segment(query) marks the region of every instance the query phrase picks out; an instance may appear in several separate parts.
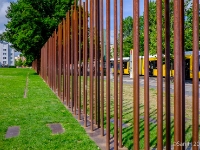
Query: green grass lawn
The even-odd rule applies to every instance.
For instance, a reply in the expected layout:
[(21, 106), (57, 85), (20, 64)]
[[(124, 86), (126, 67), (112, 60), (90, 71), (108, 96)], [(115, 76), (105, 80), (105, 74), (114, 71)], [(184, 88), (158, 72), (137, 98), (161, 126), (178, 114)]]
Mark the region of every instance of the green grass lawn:
[[(46, 84), (33, 70), (29, 69), (4, 68), (0, 68), (0, 149), (4, 150), (9, 149), (49, 149), (61, 149), (68, 150), (66, 149), (77, 150), (94, 150), (99, 148), (96, 145), (89, 137), (84, 130), (74, 118), (71, 113), (67, 111), (65, 107), (51, 90)], [(9, 139), (5, 139), (5, 135), (7, 130), (11, 126), (20, 126), (20, 135)], [(50, 123), (61, 123), (66, 132), (59, 134), (53, 135), (49, 127), (47, 125)], [(24, 99), (24, 93), (26, 85), (26, 79), (28, 75), (27, 97)]]

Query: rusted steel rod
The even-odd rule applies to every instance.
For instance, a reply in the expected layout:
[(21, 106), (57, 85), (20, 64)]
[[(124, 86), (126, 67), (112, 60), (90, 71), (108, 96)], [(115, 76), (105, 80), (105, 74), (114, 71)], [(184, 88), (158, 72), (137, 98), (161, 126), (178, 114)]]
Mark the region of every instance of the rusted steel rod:
[(48, 82), (50, 89), (51, 87), (51, 59), (52, 61), (51, 56), (51, 36), (49, 39), (49, 53), (48, 51), (49, 55), (49, 59), (48, 64), (49, 62), (49, 67), (48, 80), (50, 82)]
[[(41, 75), (43, 79), (43, 68), (42, 70), (43, 66), (43, 59), (41, 59), (41, 74)], [(43, 57), (43, 48), (42, 46), (41, 54), (41, 58)]]
[(50, 42), (50, 87), (52, 90), (52, 64), (53, 66), (52, 62), (53, 58), (52, 60), (52, 37), (51, 35)]
[(193, 0), (193, 56), (192, 54), (193, 60), (192, 64), (193, 66), (193, 72), (192, 70), (193, 76), (193, 98), (192, 111), (193, 109), (192, 116), (192, 127), (193, 125), (192, 132), (192, 145), (193, 145), (192, 149), (197, 150), (198, 150), (199, 140), (199, 1), (197, 0)]
[(57, 86), (56, 87), (57, 83), (57, 60), (56, 55), (57, 57), (57, 50), (56, 49), (57, 45), (56, 47), (57, 43), (56, 45), (57, 39), (56, 29), (54, 32), (54, 41), (52, 42), (54, 42), (53, 46), (54, 50), (53, 49), (54, 53), (54, 91), (56, 94), (56, 90)]
[(78, 99), (79, 97), (78, 102), (78, 118), (80, 121), (81, 117), (81, 65), (82, 67), (81, 62), (82, 58), (81, 60), (82, 46), (81, 48), (82, 41), (81, 36), (82, 38), (82, 34), (81, 31), (82, 33), (81, 25), (82, 21), (81, 23), (82, 19), (82, 9), (81, 11), (82, 7), (82, 2), (83, 1), (79, 0), (79, 24), (78, 22), (79, 28), (79, 88)]
[(74, 12), (73, 7), (75, 6), (72, 6), (71, 9), (71, 91), (72, 89), (71, 94), (71, 100), (72, 98), (71, 103), (71, 108), (73, 113), (74, 103)]
[(45, 51), (44, 49), (45, 55), (44, 54), (45, 60), (45, 67), (44, 65), (45, 73), (45, 81), (47, 84), (47, 63), (48, 65), (47, 58), (47, 41), (45, 44)]
[(48, 44), (48, 52), (47, 50), (48, 56), (47, 54), (48, 58), (48, 66), (47, 64), (48, 70), (48, 84), (50, 87), (50, 70), (51, 72), (50, 67), (50, 39), (49, 37)]
[(77, 9), (75, 4), (74, 13), (74, 84), (73, 82), (74, 86), (74, 110), (75, 108), (74, 112), (75, 116), (77, 114), (77, 110), (78, 98), (78, 14)]
[(97, 0), (97, 107), (98, 105), (97, 110), (97, 127), (100, 128), (100, 54), (101, 56), (100, 49), (100, 0)]
[(110, 0), (106, 0), (106, 39), (107, 37), (106, 44), (106, 149), (110, 149)]
[(62, 41), (63, 45), (63, 56), (62, 54), (63, 62), (62, 68), (63, 72), (63, 88), (62, 86), (63, 90), (63, 95), (62, 100), (64, 103), (66, 96), (66, 25), (64, 17), (62, 23), (63, 21), (63, 29), (62, 27), (63, 35)]
[(117, 41), (117, 0), (114, 0), (114, 38), (115, 36), (114, 41), (114, 149), (117, 150), (118, 148), (118, 50), (117, 46), (118, 48)]
[[(182, 124), (181, 129), (181, 143), (185, 143), (185, 55), (184, 48), (185, 50), (184, 45), (184, 16), (185, 18), (184, 13), (184, 0), (180, 0), (180, 54), (181, 52), (180, 57), (180, 68), (179, 68), (182, 73), (180, 77), (181, 81), (180, 82), (180, 87), (181, 101), (180, 106), (181, 104), (181, 120)], [(184, 146), (183, 144), (182, 149), (185, 149), (185, 145)]]
[(120, 0), (120, 77), (119, 92), (119, 147), (122, 148), (122, 122), (123, 116), (122, 118), (123, 114), (123, 0)]
[(44, 65), (44, 72), (45, 70), (44, 79), (46, 83), (47, 81), (47, 66), (46, 68), (47, 64), (47, 52), (46, 51), (47, 47), (47, 43), (46, 41), (44, 48), (44, 56), (45, 60)]
[(162, 62), (162, 0), (158, 0), (157, 2), (156, 0), (157, 20), (157, 68), (158, 72), (157, 79), (157, 114), (157, 121), (158, 119), (157, 125), (158, 123), (157, 130), (157, 149), (163, 149), (163, 79)]
[(48, 82), (47, 82), (49, 86), (50, 84), (50, 39), (49, 37), (48, 44), (47, 54), (48, 58), (48, 66), (47, 64), (48, 70)]
[(49, 57), (48, 53), (49, 47), (49, 41), (46, 42), (46, 47), (45, 51), (46, 55), (46, 66), (45, 64), (46, 72), (46, 82), (48, 85), (48, 74), (49, 68), (48, 64), (49, 60), (48, 55)]
[[(86, 105), (85, 104), (86, 99), (85, 98), (85, 93), (86, 95), (85, 90), (86, 86), (85, 73), (86, 70), (85, 65), (86, 61), (85, 54), (85, 50), (86, 52), (85, 47), (86, 43), (85, 42), (86, 38), (85, 40), (85, 33), (86, 35), (85, 31), (86, 33), (85, 28), (86, 24), (85, 17), (86, 19), (85, 12), (85, 2), (83, 2), (83, 70), (82, 68), (83, 74), (83, 87), (82, 85), (83, 89), (83, 113), (85, 116), (84, 115), (84, 120), (88, 118), (86, 118), (87, 116), (87, 114), (85, 114)], [(85, 121), (84, 122), (85, 124)]]
[(94, 46), (94, 109), (95, 107), (94, 112), (94, 116), (95, 124), (97, 124), (97, 0), (94, 0), (94, 41), (95, 39), (94, 43), (95, 41)]
[(55, 30), (55, 44), (54, 42), (55, 46), (54, 44), (55, 50), (55, 67), (56, 65), (55, 74), (55, 94), (57, 92), (58, 86), (58, 45), (57, 47), (58, 43), (58, 37), (57, 30)]
[(51, 48), (52, 46), (51, 53), (52, 61), (51, 59), (52, 67), (51, 71), (52, 70), (51, 74), (53, 74), (51, 76), (52, 80), (51, 78), (52, 82), (51, 80), (52, 88), (51, 86), (53, 92), (54, 84), (54, 33), (52, 33), (52, 38), (51, 43), (52, 41)]
[(85, 18), (84, 22), (85, 20), (85, 38), (84, 36), (85, 40), (85, 87), (84, 85), (85, 89), (84, 91), (85, 95), (85, 119), (84, 124), (86, 128), (87, 124), (87, 84), (88, 86), (87, 80), (88, 64), (88, 0), (86, 0)]
[(134, 75), (133, 88), (134, 110), (133, 117), (134, 115), (134, 136), (133, 134), (134, 140), (134, 149), (139, 149), (139, 87), (140, 89), (139, 84), (139, 0), (134, 0), (133, 3), (133, 21), (134, 19), (133, 28), (134, 33), (133, 37), (134, 41), (133, 40), (134, 45), (133, 56)]
[(144, 68), (144, 87), (144, 121), (145, 127), (144, 136), (144, 144), (145, 142), (144, 148), (147, 150), (148, 150), (150, 146), (149, 143), (149, 110), (149, 2), (150, 1), (146, 0), (144, 2)]
[[(43, 79), (43, 69), (42, 71), (43, 63), (43, 58), (41, 61), (41, 74), (40, 74), (42, 77)], [(44, 47), (43, 45), (41, 52), (41, 59), (43, 54), (43, 49)]]
[(71, 26), (70, 28), (70, 12), (68, 12), (67, 15), (67, 94), (68, 92), (67, 97), (67, 105), (69, 109), (70, 105), (70, 86), (71, 88), (70, 83), (70, 71), (71, 73), (70, 66), (70, 57), (71, 59), (70, 54), (71, 47), (70, 38), (70, 32), (71, 34), (70, 30)]
[(46, 60), (47, 58), (45, 69), (46, 67), (47, 72), (46, 77), (46, 83), (49, 84), (49, 39), (46, 43)]
[[(87, 117), (86, 119), (87, 114), (85, 114), (86, 105), (85, 104), (86, 99), (85, 98), (85, 94), (86, 96), (85, 90), (86, 86), (84, 85), (86, 85), (85, 74), (86, 69), (85, 66), (86, 61), (85, 52), (86, 51), (85, 48), (85, 43), (86, 45), (85, 40), (85, 33), (86, 35), (85, 30), (85, 23), (86, 25), (85, 17), (86, 19), (85, 12), (85, 2), (83, 2), (83, 70), (82, 68), (83, 72), (83, 87), (82, 85), (83, 89), (83, 113), (85, 116), (84, 115), (84, 120), (87, 119)], [(85, 124), (85, 121), (84, 122)]]
[(100, 20), (101, 26), (100, 24), (101, 38), (101, 135), (104, 136), (104, 29), (103, 14), (104, 14), (103, 9), (104, 11), (103, 4), (103, 0), (100, 0)]
[(90, 123), (92, 132), (93, 130), (93, 87), (94, 89), (93, 84), (93, 68), (94, 62), (93, 64), (94, 58), (93, 53), (94, 49), (94, 45), (93, 47), (94, 41), (94, 28), (93, 30), (94, 24), (94, 4), (93, 2), (95, 1), (91, 0), (90, 1), (90, 70), (89, 68), (90, 72), (90, 118), (91, 122)]
[[(182, 124), (181, 119), (181, 109), (180, 105), (181, 103), (180, 84), (181, 80), (180, 77), (182, 72), (180, 69), (181, 62), (180, 57), (181, 53), (180, 44), (180, 7), (180, 2), (179, 0), (175, 0), (174, 3), (174, 63), (175, 61), (174, 66), (174, 142), (178, 142), (181, 141), (181, 128)], [(175, 150), (182, 149), (178, 146), (176, 145), (174, 146)]]
[(65, 24), (66, 38), (66, 66), (65, 64), (66, 70), (66, 90), (65, 88), (66, 92), (66, 106), (68, 106), (68, 87), (69, 89), (68, 85), (68, 81), (69, 83), (68, 78), (68, 72), (69, 74), (68, 69), (68, 14), (67, 16), (68, 12), (67, 11), (66, 15)]
[(52, 46), (51, 44), (52, 48), (52, 55), (51, 53), (52, 57), (52, 61), (51, 59), (52, 63), (52, 91), (54, 91), (54, 31), (52, 34)]
[[(43, 60), (45, 59), (42, 59), (41, 62), (41, 74), (43, 79), (43, 68), (42, 70), (43, 66)], [(43, 57), (43, 53), (44, 49), (43, 51), (44, 48), (42, 46), (41, 54), (41, 58)]]
[(165, 104), (166, 122), (166, 149), (171, 149), (171, 140), (170, 136), (171, 130), (170, 128), (171, 124), (170, 118), (171, 114), (170, 109), (170, 13), (169, 0), (165, 0), (165, 66), (166, 64), (165, 73), (166, 71), (165, 80)]
[[(43, 55), (44, 59), (43, 69), (44, 74), (43, 79), (46, 80), (46, 68), (44, 68), (44, 67), (46, 64), (45, 65), (46, 61), (46, 56), (45, 49), (46, 45), (44, 45)], [(42, 73), (42, 70), (41, 71)]]
[(45, 67), (47, 71), (46, 82), (48, 85), (49, 83), (49, 39), (46, 43), (46, 54), (47, 62)]
[(62, 29), (61, 24), (60, 22), (58, 29), (58, 97), (61, 98), (61, 47), (62, 43), (61, 38), (61, 27)]
[(48, 83), (50, 88), (52, 88), (52, 37), (50, 37), (49, 40), (49, 45), (48, 43), (49, 47), (48, 52), (48, 58), (49, 56), (48, 61), (48, 69), (49, 67), (48, 76)]

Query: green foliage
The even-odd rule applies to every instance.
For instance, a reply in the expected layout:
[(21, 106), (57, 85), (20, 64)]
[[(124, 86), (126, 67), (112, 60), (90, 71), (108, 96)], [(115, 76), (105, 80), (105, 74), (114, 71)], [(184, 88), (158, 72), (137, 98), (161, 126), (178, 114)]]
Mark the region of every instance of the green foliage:
[(15, 66), (21, 67), (23, 64), (23, 62), (21, 58), (17, 60), (15, 60)]
[[(150, 1), (149, 4), (149, 51), (150, 55), (153, 55), (157, 53), (157, 27), (156, 6), (156, 1)], [(186, 2), (185, 0), (185, 24), (184, 29), (185, 39), (184, 37), (185, 43), (185, 50), (192, 50), (192, 15), (193, 17), (192, 10), (192, 5), (191, 0), (187, 0)], [(133, 31), (133, 18), (129, 16), (123, 20), (123, 33), (124, 31), (123, 43), (124, 57), (125, 57), (130, 55), (130, 50), (133, 49), (133, 35), (132, 37)], [(174, 10), (173, 1), (170, 1), (170, 53), (173, 54), (174, 44), (174, 30), (173, 26), (174, 22)], [(140, 46), (140, 55), (144, 55), (144, 15), (139, 17), (139, 21), (140, 19), (140, 28), (139, 32), (140, 34)], [(164, 2), (163, 0), (162, 7), (162, 47), (163, 55), (165, 52), (165, 17)]]
[(68, 0), (58, 0), (60, 1), (54, 0), (19, 0), (16, 2), (11, 2), (11, 4), (9, 8), (8, 9), (6, 17), (10, 20), (9, 21), (6, 25), (6, 31), (4, 34), (7, 41), (13, 44), (13, 47), (18, 51), (22, 52), (27, 59), (28, 56), (29, 62), (29, 63), (39, 56), (41, 48), (51, 35), (56, 28), (60, 21), (65, 17), (66, 13), (70, 8), (70, 7), (73, 2), (74, 1)]

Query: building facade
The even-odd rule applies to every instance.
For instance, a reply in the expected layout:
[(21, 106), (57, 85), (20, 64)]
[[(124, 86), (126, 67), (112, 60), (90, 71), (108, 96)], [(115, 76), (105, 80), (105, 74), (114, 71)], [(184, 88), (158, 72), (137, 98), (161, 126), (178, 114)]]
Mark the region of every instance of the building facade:
[(9, 66), (14, 66), (15, 64), (14, 53), (15, 53), (14, 49), (10, 47), (9, 43), (8, 43), (1, 41), (0, 42), (0, 67)]

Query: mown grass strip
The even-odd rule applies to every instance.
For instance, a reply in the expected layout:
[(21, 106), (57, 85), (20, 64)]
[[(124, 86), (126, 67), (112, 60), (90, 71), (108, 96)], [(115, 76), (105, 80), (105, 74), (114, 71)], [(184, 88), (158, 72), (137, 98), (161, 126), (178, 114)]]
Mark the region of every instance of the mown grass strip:
[[(65, 107), (50, 89), (44, 82), (33, 70), (29, 69), (21, 69), (11, 68), (7, 69), (3, 68), (0, 68), (0, 105), (0, 149), (41, 149), (60, 149), (83, 150), (93, 150), (98, 149), (95, 143), (88, 136), (85, 131), (71, 114), (71, 113), (67, 111)], [(5, 139), (5, 135), (7, 130), (11, 126), (20, 126), (20, 135), (14, 138)], [(52, 123), (60, 123), (65, 130), (65, 133), (53, 135), (50, 128), (47, 125)], [(27, 73), (29, 73), (28, 84), (27, 92), (28, 92), (27, 98), (23, 98), (26, 81)]]
[(29, 73), (27, 73), (26, 84), (24, 92), (24, 98), (28, 97), (27, 96), (28, 84), (28, 79)]

